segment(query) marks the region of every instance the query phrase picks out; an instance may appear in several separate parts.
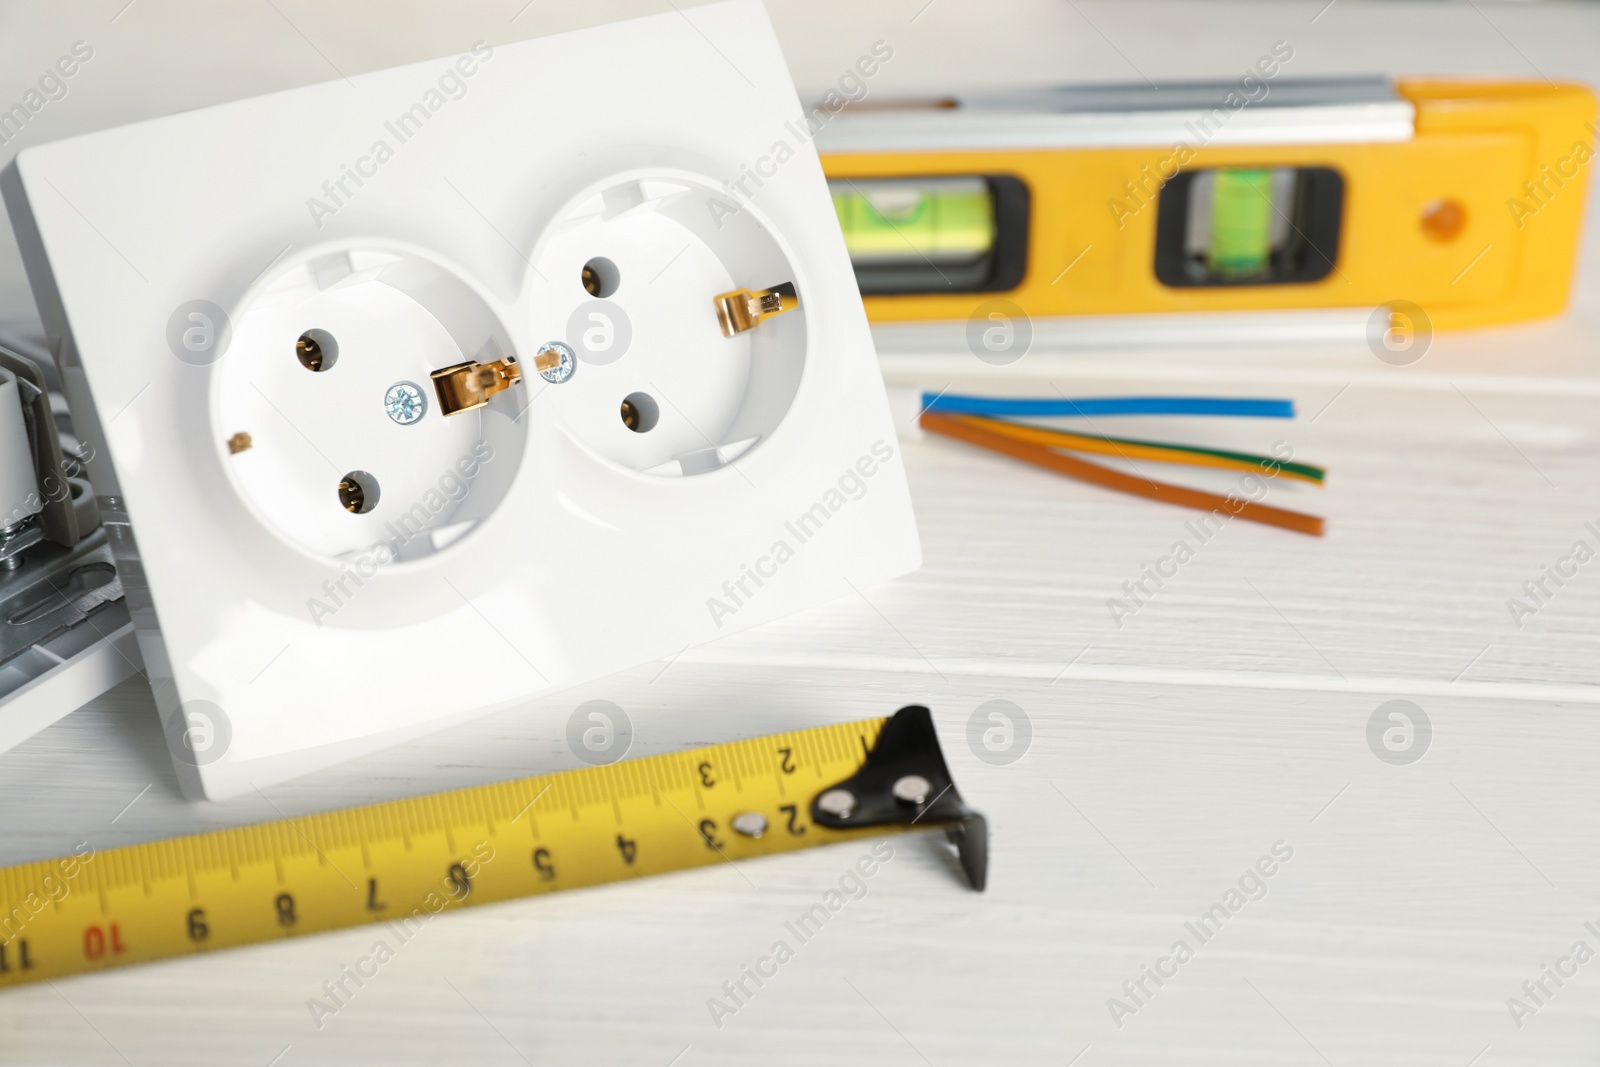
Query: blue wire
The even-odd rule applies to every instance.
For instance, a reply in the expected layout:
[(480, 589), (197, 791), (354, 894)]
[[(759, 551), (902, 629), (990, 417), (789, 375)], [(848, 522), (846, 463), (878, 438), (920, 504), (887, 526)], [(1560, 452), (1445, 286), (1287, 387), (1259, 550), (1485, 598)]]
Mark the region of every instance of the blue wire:
[(1294, 401), (1286, 399), (1136, 396), (1132, 397), (1056, 398), (1004, 398), (924, 393), (924, 410), (937, 413), (1021, 417), (1114, 416), (1121, 415), (1177, 415), (1294, 418)]

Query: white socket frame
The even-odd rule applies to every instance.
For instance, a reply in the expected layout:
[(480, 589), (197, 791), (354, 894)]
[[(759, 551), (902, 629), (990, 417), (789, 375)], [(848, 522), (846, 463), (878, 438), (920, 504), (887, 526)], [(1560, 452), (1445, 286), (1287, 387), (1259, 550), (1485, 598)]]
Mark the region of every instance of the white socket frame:
[[(92, 471), (163, 720), (191, 724), (194, 709), (221, 709), (228, 738), (215, 757), (176, 760), (185, 793), (214, 799), (237, 795), (844, 595), (916, 569), (922, 559), (901, 459), (854, 276), (786, 65), (760, 0), (735, 0), (353, 77), (26, 149), (0, 180), (81, 434), (106, 445)], [(204, 366), (177, 359), (167, 340), (173, 310), (202, 299), (237, 315), (297, 264), (350, 247), (410, 251), (450, 270), (492, 309), (525, 371), (524, 381), (464, 418), (519, 420), (520, 456), (506, 457), (497, 502), (465, 534), (427, 554), (376, 567), (358, 586), (340, 565), (270, 522), (230, 473), (217, 382), (255, 351), (233, 346)], [(804, 363), (781, 418), (706, 471), (645, 470), (593, 437), (594, 404), (552, 402), (585, 378), (550, 386), (531, 371), (537, 336), (532, 277), (558, 213), (611, 175), (689, 176), (727, 195), (707, 194), (707, 216), (758, 221), (793, 268), (792, 278), (734, 277), (738, 288), (795, 282), (801, 307), (761, 323), (747, 342), (802, 346)], [(445, 102), (380, 164), (368, 152), (395, 116), (434, 100)], [(329, 213), (309, 206), (352, 162), (374, 171)], [(712, 290), (657, 332), (716, 330)], [(791, 152), (760, 188), (726, 186), (782, 141)], [(368, 443), (365, 429), (337, 434), (321, 416), (329, 453)], [(341, 579), (348, 594), (329, 616), (308, 607)], [(680, 249), (659, 247), (657, 267)]]

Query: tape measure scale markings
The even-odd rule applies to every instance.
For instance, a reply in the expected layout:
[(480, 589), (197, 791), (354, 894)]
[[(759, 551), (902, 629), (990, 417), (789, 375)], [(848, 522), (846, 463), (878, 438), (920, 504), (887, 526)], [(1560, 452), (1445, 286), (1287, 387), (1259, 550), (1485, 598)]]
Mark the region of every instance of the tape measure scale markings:
[(902, 830), (945, 829), (957, 844), (969, 879), (981, 890), (986, 868), (987, 824), (964, 804), (950, 779), (927, 708), (912, 706), (890, 718), (832, 726), (327, 813), (105, 850), (81, 842), (70, 856), (0, 869), (0, 987), (118, 966), (385, 921), (407, 937), (434, 916), (451, 909), (764, 856)]

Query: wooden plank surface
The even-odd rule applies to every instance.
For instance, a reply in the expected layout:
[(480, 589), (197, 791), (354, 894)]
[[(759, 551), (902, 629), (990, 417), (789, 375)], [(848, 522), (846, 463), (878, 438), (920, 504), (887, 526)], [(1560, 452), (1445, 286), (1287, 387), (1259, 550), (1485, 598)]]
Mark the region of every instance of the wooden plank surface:
[[(1357, 344), (1295, 349), (1038, 352), (1003, 372), (934, 351), (888, 357), (890, 378), (923, 386), (1078, 394), (1194, 390), (1294, 396), (1304, 414), (1292, 424), (1123, 419), (1104, 431), (1262, 449), (1280, 438), (1332, 472), (1327, 489), (1274, 487), (1271, 502), (1328, 516), (1323, 541), (1232, 522), (1119, 627), (1105, 603), (1188, 534), (1186, 512), (1112, 495), (934, 438), (904, 442), (928, 562), (909, 579), (255, 796), (199, 806), (180, 799), (149, 696), (135, 679), (0, 758), (0, 863), (102, 847), (572, 767), (566, 718), (587, 699), (612, 699), (633, 719), (635, 756), (882, 714), (911, 701), (932, 706), (956, 780), (994, 829), (989, 892), (968, 892), (936, 839), (894, 838), (895, 858), (719, 1027), (707, 1003), (788, 934), (784, 924), (824, 897), (864, 849), (855, 845), (465, 912), (429, 925), (318, 1028), (307, 1001), (371, 951), (382, 930), (365, 929), (13, 991), (0, 998), (0, 1062), (87, 1064), (381, 1063), (832, 1064), (1589, 1064), (1600, 1054), (1600, 962), (1587, 961), (1559, 987), (1542, 974), (1582, 941), (1599, 953), (1600, 813), (1600, 562), (1590, 563), (1519, 629), (1506, 603), (1600, 519), (1600, 290), (1592, 231), (1575, 311), (1561, 322), (1441, 340), (1417, 367), (1385, 367)], [(1450, 69), (1600, 78), (1600, 11), (1571, 5), (1309, 4), (983, 4), (773, 5), (799, 80), (824, 85), (860, 40), (896, 33), (900, 84), (1044, 78), (1107, 82), (1152, 74), (1229, 76), (1275, 38), (1292, 34), (1307, 72)], [(1434, 732), (1425, 757), (1407, 766), (1384, 762), (1368, 744), (1369, 719), (1393, 698), (1423, 707)], [(1020, 759), (994, 764), (968, 738), (980, 708), (999, 699), (1020, 708), (1032, 735)], [(449, 25), (481, 18), (507, 40), (585, 17), (556, 4), (523, 17), (471, 3)], [(363, 69), (350, 18), (285, 7), (353, 69)], [(115, 24), (143, 37), (208, 38), (152, 0)], [(435, 53), (445, 45), (380, 43), (421, 31), (395, 27), (369, 47), (388, 63)], [(1242, 904), (1204, 942), (1189, 928), (1233, 890)], [(60, 22), (24, 27), (43, 53), (82, 32)], [(1160, 986), (1143, 976), (1181, 940), (1193, 954)], [(1538, 1011), (1512, 1019), (1511, 996)], [(1522, 986), (1544, 980), (1540, 1006)]]

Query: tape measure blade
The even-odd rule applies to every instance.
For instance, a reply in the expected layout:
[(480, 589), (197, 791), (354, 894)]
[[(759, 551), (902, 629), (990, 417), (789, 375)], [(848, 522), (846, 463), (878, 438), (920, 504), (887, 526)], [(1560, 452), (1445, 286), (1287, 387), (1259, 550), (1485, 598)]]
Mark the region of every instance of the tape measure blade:
[[(0, 869), (0, 987), (113, 967), (380, 922), (404, 940), (446, 910), (679, 871), (896, 832), (894, 826), (840, 831), (812, 823), (808, 802), (818, 791), (858, 770), (887, 720), (878, 719), (782, 734), (613, 764), (105, 850), (83, 843), (72, 856)], [(761, 833), (740, 833), (731, 823), (740, 813), (762, 816)]]

